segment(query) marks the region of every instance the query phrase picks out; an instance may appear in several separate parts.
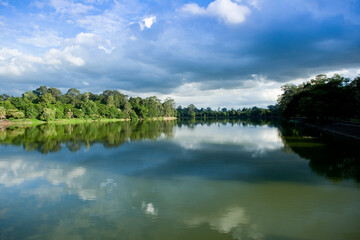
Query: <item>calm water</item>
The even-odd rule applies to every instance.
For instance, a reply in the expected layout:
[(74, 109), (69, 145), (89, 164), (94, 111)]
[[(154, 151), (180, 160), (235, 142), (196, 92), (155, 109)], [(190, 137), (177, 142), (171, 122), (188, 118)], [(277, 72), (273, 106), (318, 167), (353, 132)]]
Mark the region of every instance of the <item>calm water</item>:
[(277, 239), (281, 240), (320, 239), (360, 239), (360, 157), (359, 144), (294, 127), (260, 123), (228, 122), (153, 122), (136, 124), (123, 123), (72, 125), (61, 126), (47, 125), (29, 128), (0, 129), (0, 239), (203, 239)]

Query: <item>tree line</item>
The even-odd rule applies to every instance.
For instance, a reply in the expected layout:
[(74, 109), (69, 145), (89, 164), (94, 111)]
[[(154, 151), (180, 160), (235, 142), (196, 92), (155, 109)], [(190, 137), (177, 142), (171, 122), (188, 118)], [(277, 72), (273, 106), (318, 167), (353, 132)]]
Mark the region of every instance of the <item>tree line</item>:
[(88, 92), (81, 94), (79, 90), (71, 88), (64, 95), (58, 88), (42, 86), (34, 90), (23, 93), (21, 97), (13, 97), (6, 94), (0, 95), (0, 119), (18, 119), (29, 118), (50, 121), (57, 119), (84, 118), (90, 118), (94, 119), (103, 118), (116, 118), (121, 119), (126, 118), (130, 118), (134, 120), (161, 117), (172, 117), (176, 115), (175, 102), (173, 99), (169, 98), (163, 101), (154, 96), (146, 98), (134, 97), (129, 98), (125, 95), (115, 90), (107, 90), (100, 94), (95, 94)]
[(255, 106), (251, 108), (234, 109), (234, 108), (229, 109), (225, 108), (219, 108), (216, 110), (211, 109), (210, 107), (198, 109), (192, 103), (187, 107), (178, 106), (177, 110), (177, 114), (178, 118), (187, 118), (210, 119), (225, 119), (229, 118), (240, 119), (264, 119), (268, 118), (273, 117), (273, 112), (269, 109), (260, 108)]
[(256, 107), (235, 109), (219, 108), (215, 110), (208, 107), (199, 109), (191, 103), (188, 107), (179, 106), (175, 109), (175, 101), (170, 98), (162, 101), (155, 96), (146, 98), (134, 97), (129, 97), (117, 91), (107, 90), (98, 95), (88, 92), (81, 94), (79, 90), (71, 88), (64, 94), (57, 88), (42, 86), (33, 91), (26, 92), (20, 97), (11, 97), (5, 94), (0, 95), (0, 119), (11, 119), (34, 118), (47, 121), (64, 118), (120, 118), (128, 118), (134, 120), (161, 117), (169, 117), (207, 119), (225, 119), (229, 118), (242, 119), (258, 119), (303, 117), (310, 119), (333, 119), (337, 120), (355, 118), (360, 118), (360, 75), (352, 80), (337, 74), (331, 77), (321, 74), (310, 80), (299, 85), (289, 84), (282, 86), (282, 93), (279, 97), (276, 104), (263, 108)]
[(352, 118), (359, 118), (360, 114), (360, 75), (352, 80), (336, 74), (331, 77), (321, 74), (310, 80), (299, 85), (289, 84), (282, 86), (282, 93), (279, 97), (277, 103), (272, 110), (274, 114), (278, 114), (286, 118), (297, 117), (303, 117), (309, 119), (348, 120)]

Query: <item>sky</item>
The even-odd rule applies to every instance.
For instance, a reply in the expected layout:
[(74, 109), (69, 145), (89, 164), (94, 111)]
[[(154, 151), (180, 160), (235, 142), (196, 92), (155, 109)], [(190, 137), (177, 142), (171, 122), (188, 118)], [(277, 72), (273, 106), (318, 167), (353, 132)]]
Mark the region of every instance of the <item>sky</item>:
[(223, 108), (264, 107), (275, 104), (283, 84), (290, 83), (299, 84), (321, 74), (331, 76), (336, 73), (352, 78), (360, 75), (360, 0), (211, 0), (205, 1), (177, 0), (0, 0), (0, 94), (5, 93), (16, 96), (43, 85), (59, 88), (64, 94), (70, 88), (76, 88), (83, 92), (100, 93), (108, 89), (117, 90), (130, 96), (150, 97), (155, 95), (162, 99), (172, 97), (178, 105), (187, 106), (192, 103), (199, 107)]

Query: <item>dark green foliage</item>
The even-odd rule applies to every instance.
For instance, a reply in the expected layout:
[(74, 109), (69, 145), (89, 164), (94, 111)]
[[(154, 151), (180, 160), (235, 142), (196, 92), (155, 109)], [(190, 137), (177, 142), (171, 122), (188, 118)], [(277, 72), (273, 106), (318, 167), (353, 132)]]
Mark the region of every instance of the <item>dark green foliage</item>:
[(38, 118), (40, 114), (42, 111), (42, 109), (40, 105), (38, 104), (29, 103), (25, 105), (25, 117), (28, 118)]
[(180, 105), (177, 109), (177, 116), (180, 118), (187, 118), (210, 119), (223, 119), (227, 118), (248, 119), (263, 119), (277, 116), (275, 110), (273, 114), (272, 110), (255, 107), (251, 108), (245, 108), (236, 110), (232, 108), (229, 110), (225, 108), (220, 109), (216, 110), (212, 110), (210, 107), (198, 109), (192, 103), (186, 108), (182, 108)]
[(35, 118), (48, 121), (63, 118), (91, 118), (95, 119), (102, 118), (132, 118), (135, 120), (144, 119), (150, 117), (155, 117), (174, 116), (176, 112), (175, 107), (175, 103), (173, 99), (166, 99), (163, 103), (155, 97), (150, 97), (145, 99), (139, 98), (134, 98), (129, 101), (127, 96), (117, 91), (105, 90), (102, 94), (98, 95), (88, 92), (81, 94), (80, 91), (74, 88), (69, 89), (66, 94), (63, 95), (60, 90), (52, 87), (41, 86), (35, 90), (26, 92), (20, 97), (11, 97), (5, 94), (0, 95), (0, 101), (1, 113), (0, 117), (15, 118)]
[(360, 114), (360, 103), (358, 81), (359, 83), (359, 77), (352, 81), (339, 75), (335, 74), (333, 77), (329, 78), (325, 75), (318, 75), (316, 78), (297, 86), (293, 85), (286, 85), (282, 87), (283, 93), (279, 98), (276, 108), (287, 118), (294, 117), (305, 117), (311, 119), (319, 118), (320, 119), (348, 119), (352, 117), (358, 117)]

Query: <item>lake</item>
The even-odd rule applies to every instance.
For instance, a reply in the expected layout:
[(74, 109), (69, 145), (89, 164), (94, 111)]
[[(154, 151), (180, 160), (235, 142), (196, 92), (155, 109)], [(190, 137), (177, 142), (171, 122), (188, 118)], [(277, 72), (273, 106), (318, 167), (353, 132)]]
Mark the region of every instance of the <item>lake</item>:
[(266, 122), (221, 121), (155, 121), (136, 123), (93, 123), (74, 125), (42, 125), (34, 127), (14, 127), (0, 130), (0, 239), (211, 239), (262, 239), (266, 240), (339, 239), (360, 239), (360, 158), (359, 143), (334, 136), (328, 136), (316, 131), (286, 124)]

